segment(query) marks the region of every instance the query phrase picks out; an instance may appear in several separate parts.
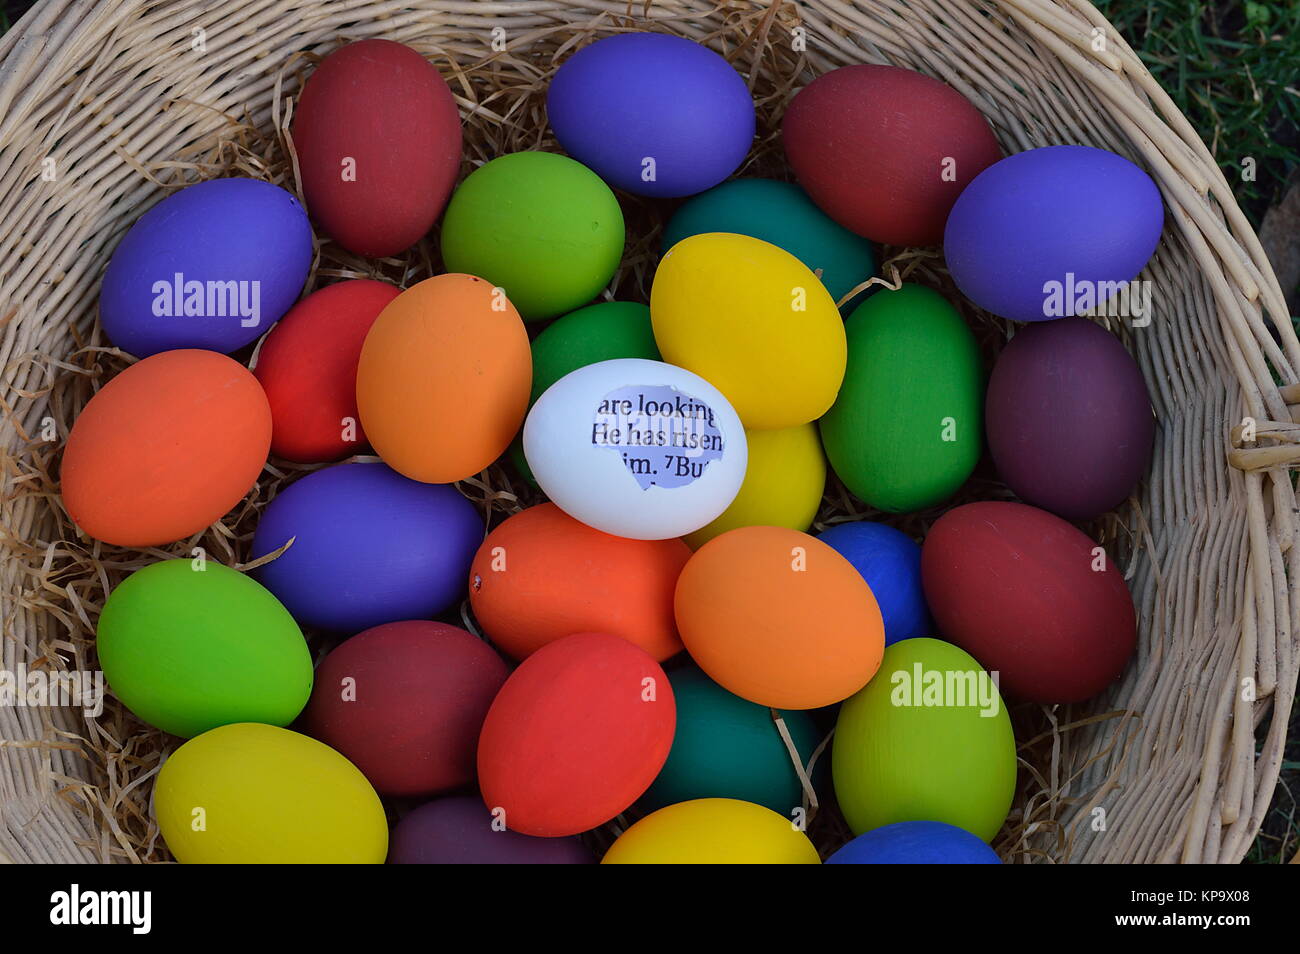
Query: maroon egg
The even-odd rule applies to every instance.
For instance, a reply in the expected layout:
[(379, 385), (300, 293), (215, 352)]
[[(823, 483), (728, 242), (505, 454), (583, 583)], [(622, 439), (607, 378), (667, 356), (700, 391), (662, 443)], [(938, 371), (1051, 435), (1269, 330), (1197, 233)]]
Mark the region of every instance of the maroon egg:
[(453, 796), (429, 802), (408, 813), (396, 825), (391, 836), (388, 860), (390, 864), (591, 864), (596, 861), (593, 855), (578, 837), (545, 838), (526, 835), (505, 829), (477, 796)]
[(1019, 330), (1000, 355), (990, 379), (985, 409), (987, 439), (993, 460), (1004, 481), (1022, 500), (1072, 520), (1091, 519), (1120, 505), (1130, 495), (1149, 467), (1155, 428), (1149, 396), (1139, 367), (1119, 340), (1104, 328), (1084, 318), (1073, 317), (1033, 324)]
[(1010, 502), (976, 502), (949, 510), (932, 526), (922, 548), (922, 579), (925, 596), (942, 636), (972, 654), (988, 671), (998, 673), (1002, 690), (1011, 697), (1042, 703), (1078, 702), (1099, 693), (1120, 675), (1136, 646), (1136, 616), (1130, 594), (1118, 568), (1096, 542), (1064, 520), (1036, 507)]
[(474, 779), (478, 738), (486, 713), (508, 674), (506, 664), (488, 645), (462, 629), (433, 621), (403, 621), (376, 626), (345, 641), (328, 654), (316, 669), (313, 691), (301, 720), (305, 731), (353, 761), (380, 794), (407, 796), (426, 795), (455, 789)]

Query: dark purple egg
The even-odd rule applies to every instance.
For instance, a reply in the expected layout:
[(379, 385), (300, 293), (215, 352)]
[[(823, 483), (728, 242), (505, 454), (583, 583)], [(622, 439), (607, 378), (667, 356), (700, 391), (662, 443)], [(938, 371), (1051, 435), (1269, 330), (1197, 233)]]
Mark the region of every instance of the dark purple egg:
[(596, 859), (577, 837), (544, 838), (525, 835), (504, 829), (494, 830), (492, 816), (479, 798), (470, 796), (453, 796), (429, 802), (415, 809), (401, 819), (392, 831), (388, 860), (390, 864), (592, 864)]
[(994, 463), (1004, 481), (1024, 501), (1071, 520), (1089, 519), (1117, 507), (1129, 496), (1149, 467), (1155, 427), (1147, 388), (1137, 364), (1118, 339), (1102, 327), (1082, 318), (1069, 318), (1023, 327), (1000, 354), (990, 379), (985, 408), (987, 440)]

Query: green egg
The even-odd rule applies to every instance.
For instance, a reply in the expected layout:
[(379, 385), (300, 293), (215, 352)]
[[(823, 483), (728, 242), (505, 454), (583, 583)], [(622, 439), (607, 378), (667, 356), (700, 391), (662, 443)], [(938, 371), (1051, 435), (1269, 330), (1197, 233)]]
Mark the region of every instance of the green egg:
[(824, 448), (833, 470), (856, 497), (883, 512), (909, 512), (942, 503), (967, 480), (979, 459), (982, 442), (983, 375), (977, 343), (960, 315), (940, 294), (923, 286), (904, 284), (898, 291), (880, 290), (858, 307), (845, 321), (848, 349), (847, 370), (837, 400), (819, 422)]
[[(824, 214), (798, 185), (774, 180), (750, 178), (728, 181), (688, 200), (679, 208), (665, 227), (661, 250), (665, 252), (688, 236), (712, 232), (728, 232), (756, 238), (786, 250), (814, 271), (821, 270), (821, 281), (836, 302), (876, 272), (875, 256), (870, 241), (847, 230)], [(847, 310), (864, 297), (861, 293), (843, 307)]]
[(956, 825), (989, 842), (1001, 828), (1010, 809), (1016, 781), (1016, 747), (1010, 720), (994, 681), (967, 652), (937, 639), (916, 637), (887, 646), (878, 674), (861, 690), (842, 703), (832, 744), (832, 771), (836, 800), (855, 835), (897, 822), (932, 821)]
[(134, 572), (111, 593), (100, 616), (97, 633), (98, 658), (110, 690), (140, 719), (164, 731), (189, 739), (220, 725), (247, 722), (286, 726), (301, 712), (309, 697), (313, 681), (312, 658), (300, 628), (286, 609), (266, 588), (243, 574), (215, 562), (178, 559), (152, 564)]
[(609, 283), (622, 257), (625, 237), (624, 219), (615, 195), (595, 173), (568, 157), (542, 152), (519, 152), (495, 158), (470, 174), (453, 194), (442, 224), (441, 245), (446, 271), (475, 275), (499, 287), (525, 320), (539, 320), (559, 315), (592, 301)]

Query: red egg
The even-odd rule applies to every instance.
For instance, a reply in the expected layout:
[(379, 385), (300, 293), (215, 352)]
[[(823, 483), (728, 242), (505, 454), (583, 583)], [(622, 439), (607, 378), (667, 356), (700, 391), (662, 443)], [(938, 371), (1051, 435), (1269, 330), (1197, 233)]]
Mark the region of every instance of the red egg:
[(304, 731), (346, 756), (382, 795), (420, 796), (443, 792), (465, 785), (474, 778), (479, 733), (492, 700), (507, 678), (507, 665), (491, 648), (468, 632), (454, 626), (432, 621), (403, 621), (376, 626), (345, 641), (328, 654), (316, 669), (313, 691), (302, 717)]
[(488, 809), (503, 809), (506, 828), (525, 834), (552, 837), (572, 835), (603, 824), (628, 808), (650, 786), (665, 762), (673, 740), (676, 718), (674, 696), (662, 668), (643, 650), (622, 638), (606, 634), (580, 633), (547, 644), (528, 657), (507, 680), (488, 712), (479, 742), (478, 769), (481, 792)]
[(922, 577), (925, 596), (942, 636), (971, 653), (988, 671), (998, 673), (1002, 690), (1014, 698), (1043, 703), (1077, 702), (1098, 694), (1120, 675), (1136, 646), (1136, 613), (1122, 574), (1098, 543), (1064, 520), (1038, 508), (1011, 502), (976, 502), (949, 510), (932, 526), (922, 548)]

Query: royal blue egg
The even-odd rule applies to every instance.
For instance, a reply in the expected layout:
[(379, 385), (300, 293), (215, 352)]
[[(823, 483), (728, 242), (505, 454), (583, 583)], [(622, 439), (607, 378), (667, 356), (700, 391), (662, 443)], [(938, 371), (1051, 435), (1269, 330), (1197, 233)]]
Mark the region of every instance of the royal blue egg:
[(107, 267), (101, 287), (100, 319), (111, 344), (141, 359), (165, 350), (193, 348), (230, 353), (258, 339), (297, 301), (308, 274), (313, 254), (311, 225), (302, 206), (292, 194), (270, 183), (246, 178), (226, 178), (197, 183), (168, 196), (140, 217), (118, 244)]
[(1141, 168), (1117, 154), (1089, 147), (1066, 145), (1033, 149), (1007, 157), (984, 170), (961, 192), (946, 222), (944, 249), (947, 265), (961, 292), (979, 307), (1011, 320), (1030, 322), (1078, 315), (1107, 300), (1121, 311), (1140, 310), (1145, 303), (1140, 288), (1129, 286), (1153, 254), (1163, 227), (1163, 208), (1159, 188)]
[(451, 486), (415, 482), (378, 463), (347, 463), (312, 472), (281, 491), (264, 510), (253, 539), (252, 555), (255, 560), (294, 540), (286, 552), (256, 571), (261, 582), (284, 604), (301, 624), (342, 632), (357, 632), (387, 622), (433, 618), (465, 595), (470, 562), (484, 535), (484, 523), (475, 507)]
[(997, 854), (980, 838), (958, 827), (945, 823), (929, 821), (910, 821), (891, 824), (864, 833), (842, 847), (826, 860), (826, 864), (1002, 864)]
[(862, 521), (835, 525), (820, 533), (819, 539), (834, 549), (849, 561), (867, 582), (876, 598), (884, 621), (886, 645), (917, 636), (932, 635), (933, 629), (922, 587), (920, 570), (921, 550), (919, 545), (904, 533), (884, 524)]
[(635, 194), (656, 197), (680, 197), (702, 192), (727, 178), (743, 162), (755, 134), (755, 107), (744, 80), (720, 54), (689, 40), (664, 34), (632, 33), (606, 37), (572, 55), (555, 74), (547, 94), (548, 120), (562, 148), (613, 186)]

